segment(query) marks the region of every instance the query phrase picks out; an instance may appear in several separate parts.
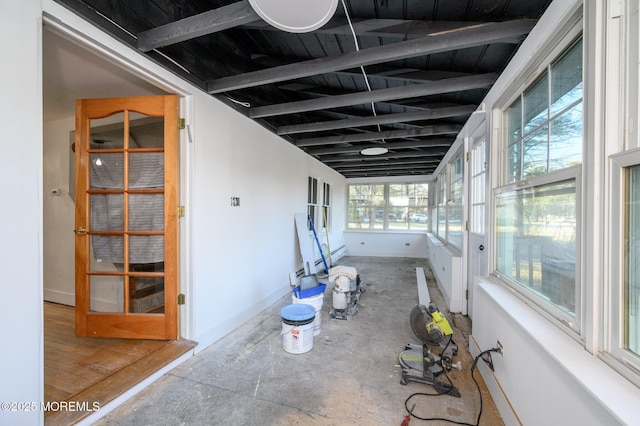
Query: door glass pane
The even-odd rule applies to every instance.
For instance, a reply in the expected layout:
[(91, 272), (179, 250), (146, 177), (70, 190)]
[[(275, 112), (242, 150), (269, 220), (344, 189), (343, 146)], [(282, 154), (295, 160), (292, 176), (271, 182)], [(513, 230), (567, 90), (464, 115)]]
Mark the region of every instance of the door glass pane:
[(99, 152), (90, 154), (90, 189), (124, 189), (124, 164), (123, 153), (109, 153)]
[(89, 276), (90, 312), (113, 313), (124, 313), (124, 278), (121, 276), (107, 276), (94, 275)]
[(161, 235), (146, 235), (142, 236), (131, 236), (129, 239), (129, 262), (131, 265), (136, 264), (142, 264), (164, 262), (164, 237)]
[(624, 317), (625, 325), (625, 347), (629, 350), (640, 356), (640, 166), (635, 166), (628, 169), (627, 176), (625, 235), (624, 245), (625, 249), (624, 299), (625, 307)]
[(133, 275), (129, 277), (129, 313), (164, 313), (164, 276), (143, 276)]
[(124, 231), (124, 194), (90, 194), (91, 221), (91, 231)]
[(94, 260), (97, 262), (107, 262), (117, 264), (124, 264), (124, 236), (98, 235), (90, 235), (91, 241), (91, 247), (93, 251)]
[(130, 231), (160, 231), (164, 230), (164, 194), (129, 194), (129, 221), (128, 226)]
[(104, 118), (94, 119), (90, 120), (89, 149), (93, 150), (112, 149), (120, 149), (124, 148), (124, 113), (121, 112)]
[(129, 149), (144, 148), (160, 148), (164, 147), (164, 117), (150, 117), (139, 113), (131, 112), (129, 118), (130, 118), (129, 139)]
[(164, 187), (164, 154), (160, 152), (135, 152), (129, 154), (129, 189), (158, 189)]

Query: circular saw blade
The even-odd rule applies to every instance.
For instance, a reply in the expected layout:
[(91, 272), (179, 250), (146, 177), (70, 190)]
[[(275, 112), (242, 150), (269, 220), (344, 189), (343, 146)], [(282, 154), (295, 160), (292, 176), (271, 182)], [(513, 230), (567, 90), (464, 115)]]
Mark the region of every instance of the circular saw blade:
[(432, 322), (433, 320), (431, 316), (427, 311), (425, 306), (420, 304), (415, 306), (412, 310), (410, 314), (410, 325), (412, 330), (417, 337), (425, 344), (437, 346), (441, 342), (433, 340), (432, 336), (430, 336), (426, 328), (427, 322)]

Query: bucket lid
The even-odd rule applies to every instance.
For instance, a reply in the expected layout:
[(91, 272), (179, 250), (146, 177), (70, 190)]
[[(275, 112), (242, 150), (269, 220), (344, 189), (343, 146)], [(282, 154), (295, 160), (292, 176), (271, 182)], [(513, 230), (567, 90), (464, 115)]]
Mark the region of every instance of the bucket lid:
[(281, 314), (282, 318), (289, 320), (296, 321), (300, 321), (310, 319), (314, 317), (316, 313), (315, 309), (312, 305), (306, 304), (293, 304), (285, 306), (281, 309)]

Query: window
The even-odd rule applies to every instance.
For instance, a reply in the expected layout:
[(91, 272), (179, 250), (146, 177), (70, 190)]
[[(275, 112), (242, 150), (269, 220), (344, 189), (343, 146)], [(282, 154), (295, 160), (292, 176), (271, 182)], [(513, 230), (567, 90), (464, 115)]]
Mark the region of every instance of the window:
[(436, 227), (436, 235), (445, 242), (446, 240), (446, 214), (447, 193), (446, 188), (447, 184), (446, 179), (446, 173), (442, 173), (437, 179), (437, 215), (435, 223)]
[(449, 173), (450, 177), (449, 186), (449, 199), (447, 217), (447, 243), (462, 251), (463, 223), (463, 159), (461, 154), (449, 164)]
[(325, 229), (330, 229), (331, 217), (331, 209), (330, 211), (331, 201), (330, 184), (325, 182), (323, 185), (323, 202), (322, 204), (323, 220), (322, 222)]
[(577, 314), (581, 289), (577, 286), (579, 219), (577, 208), (579, 201), (579, 181), (582, 159), (583, 100), (582, 69), (582, 40), (578, 39), (568, 45), (565, 51), (555, 58), (550, 58), (546, 66), (534, 82), (522, 90), (502, 113), (503, 140), (501, 162), (501, 186), (496, 188), (495, 231), (496, 252), (495, 270), (498, 275), (573, 329), (579, 331)]
[(640, 357), (640, 165), (635, 165), (626, 169), (626, 186), (624, 206), (623, 253), (624, 258), (623, 293), (623, 348), (635, 356)]
[(463, 185), (464, 163), (462, 154), (460, 152), (451, 162), (447, 164), (445, 170), (436, 178), (436, 185), (435, 202), (432, 208), (432, 212), (434, 219), (432, 223), (432, 232), (443, 242), (461, 251), (463, 242), (464, 217), (463, 202)]
[(349, 209), (348, 228), (353, 229), (407, 230), (428, 230), (428, 183), (414, 183), (412, 184), (371, 184), (349, 185)]
[(349, 209), (348, 228), (353, 229), (361, 228), (374, 229), (383, 229), (383, 225), (382, 221), (376, 221), (376, 211), (384, 211), (384, 207), (385, 193), (384, 195), (385, 186), (381, 184), (365, 184), (361, 185), (349, 185)]
[(610, 307), (608, 305), (610, 330), (607, 352), (604, 358), (640, 387), (640, 377), (636, 374), (640, 369), (640, 149), (636, 148), (612, 156), (612, 176), (611, 187), (619, 190), (612, 191), (611, 250), (609, 261), (611, 266), (610, 277), (611, 286)]
[[(318, 182), (317, 178), (312, 177), (308, 177), (308, 188), (307, 213), (313, 222), (315, 228), (317, 221), (316, 213), (318, 205)], [(308, 223), (308, 229), (311, 230), (311, 225), (312, 224)]]
[(428, 226), (428, 184), (391, 184), (389, 187), (389, 210), (387, 216), (389, 229), (414, 229), (427, 230)]
[(496, 224), (497, 269), (501, 274), (572, 314), (575, 312), (576, 230), (576, 190), (575, 179), (561, 182), (535, 186), (517, 190), (497, 193)]
[(484, 236), (485, 230), (485, 184), (486, 164), (485, 141), (483, 140), (473, 147), (471, 154), (471, 232)]

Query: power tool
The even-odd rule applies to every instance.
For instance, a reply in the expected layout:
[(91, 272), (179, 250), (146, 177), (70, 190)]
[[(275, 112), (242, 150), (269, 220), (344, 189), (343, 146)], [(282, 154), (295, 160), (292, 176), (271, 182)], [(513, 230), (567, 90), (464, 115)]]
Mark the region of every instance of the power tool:
[[(402, 367), (402, 373), (401, 384), (406, 385), (410, 380), (431, 385), (440, 393), (446, 393), (460, 398), (460, 392), (451, 384), (440, 381), (435, 378), (445, 370), (451, 370), (451, 368), (461, 369), (460, 363), (453, 364), (453, 358), (457, 353), (458, 349), (453, 339), (453, 330), (447, 318), (437, 307), (434, 303), (430, 303), (428, 307), (418, 304), (412, 310), (410, 316), (410, 325), (415, 335), (422, 341), (422, 345), (408, 344), (400, 355), (399, 360)], [(439, 348), (440, 355), (433, 353), (432, 348)]]

